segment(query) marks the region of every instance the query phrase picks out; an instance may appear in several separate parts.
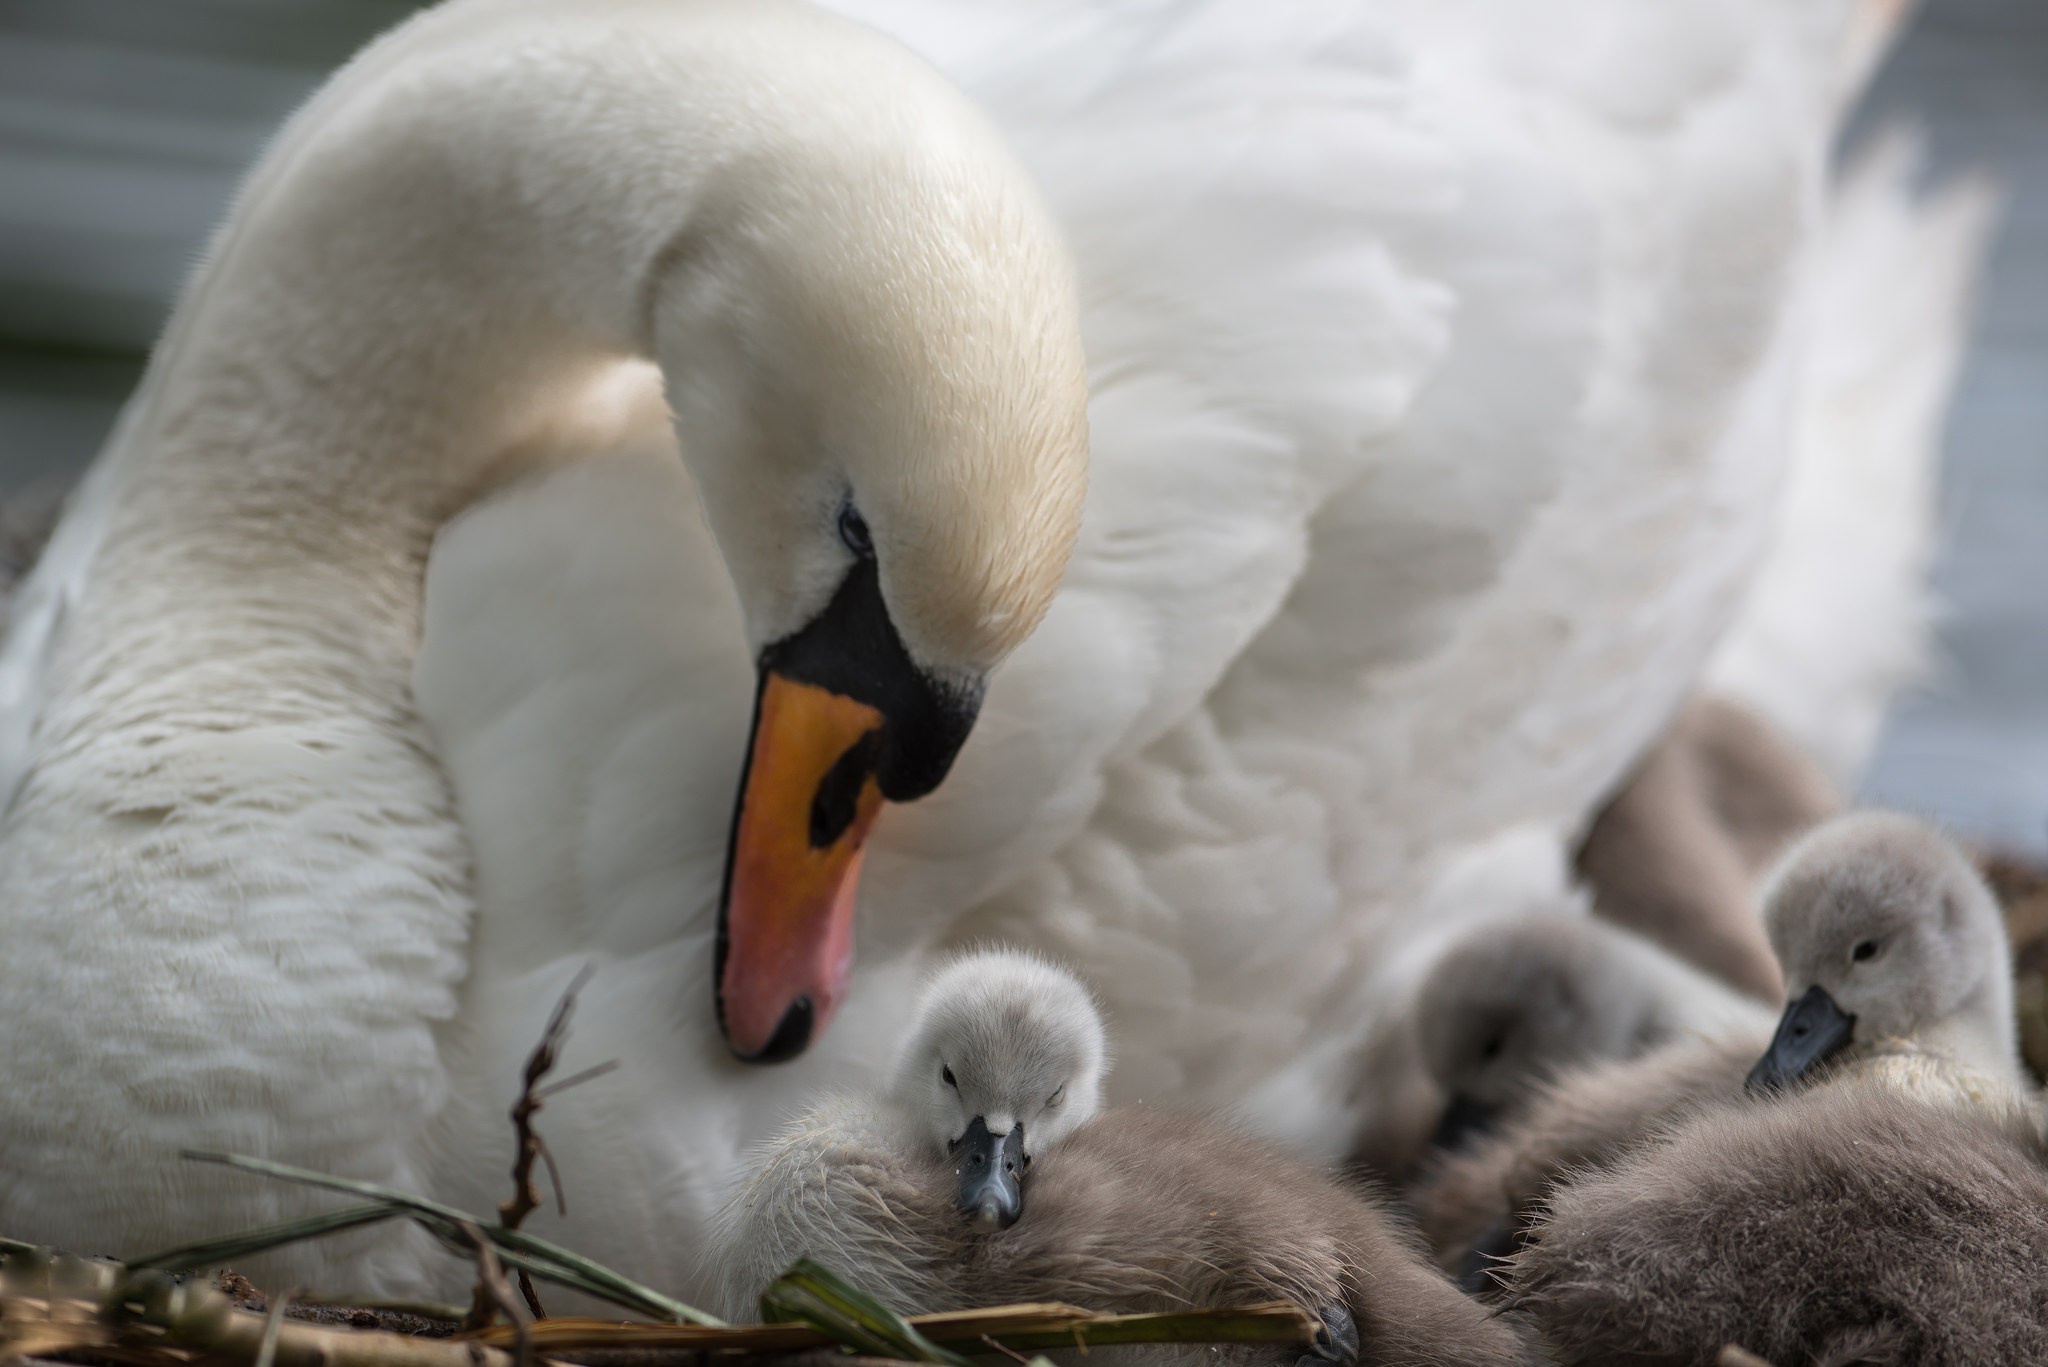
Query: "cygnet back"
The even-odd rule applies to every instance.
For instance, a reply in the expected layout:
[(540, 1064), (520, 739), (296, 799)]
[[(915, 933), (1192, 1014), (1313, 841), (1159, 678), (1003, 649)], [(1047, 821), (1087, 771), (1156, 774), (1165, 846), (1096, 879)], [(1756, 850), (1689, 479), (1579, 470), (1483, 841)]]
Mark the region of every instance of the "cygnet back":
[(2030, 1116), (2017, 1109), (1917, 1104), (1884, 1089), (1826, 1087), (1764, 1103), (1733, 1103), (1700, 1115), (1670, 1136), (1557, 1190), (1535, 1237), (1513, 1258), (1508, 1274), (1511, 1296), (1540, 1331), (1544, 1347), (1560, 1365), (1709, 1363), (1730, 1343), (1774, 1363), (2041, 1363), (2048, 1357), (2048, 1171)]
[(1514, 1121), (1465, 1152), (1446, 1154), (1409, 1194), (1418, 1225), (1440, 1266), (1458, 1275), (1469, 1290), (1489, 1289), (1492, 1259), (1514, 1247), (1530, 1214), (1564, 1174), (1609, 1162), (1657, 1131), (1702, 1110), (1740, 1096), (1745, 1075), (1765, 1043), (1763, 1028), (1751, 1027), (1719, 1040), (1683, 1040), (1633, 1059), (1607, 1061), (1569, 1072), (1542, 1087)]

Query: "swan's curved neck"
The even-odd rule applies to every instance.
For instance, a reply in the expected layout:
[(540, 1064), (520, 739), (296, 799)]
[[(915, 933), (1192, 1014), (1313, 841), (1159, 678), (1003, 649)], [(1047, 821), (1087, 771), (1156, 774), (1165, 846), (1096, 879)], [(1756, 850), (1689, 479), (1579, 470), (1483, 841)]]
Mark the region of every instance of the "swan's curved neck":
[[(235, 611), (290, 613), (313, 641), (326, 613), (351, 651), (369, 649), (400, 670), (417, 637), (418, 578), (436, 528), (468, 502), (546, 452), (546, 420), (597, 364), (653, 352), (672, 378), (702, 358), (723, 376), (735, 365), (731, 320), (749, 293), (733, 258), (757, 271), (804, 248), (797, 224), (832, 220), (820, 205), (932, 126), (930, 100), (954, 97), (934, 75), (878, 35), (794, 3), (672, 5), (603, 0), (568, 6), (525, 0), (461, 0), (419, 17), (365, 52), (294, 120), (255, 173), (164, 341), (117, 456), (127, 466), (83, 615), (105, 615), (104, 646), (135, 641), (139, 623), (202, 601), (215, 621)], [(362, 641), (366, 621), (385, 631), (384, 646)]]
[(1928, 1043), (1938, 1052), (1992, 1075), (2017, 1079), (2023, 1076), (2014, 1008), (2011, 971), (2009, 962), (1988, 975), (1957, 1011), (1924, 1032), (1931, 1037)]
[[(796, 6), (537, 5), (516, 0), (473, 0), (426, 15), (365, 54), (300, 115), (253, 178), (158, 367), (149, 436), (163, 456), (189, 466), (233, 467), (244, 488), (282, 482), (299, 506), (323, 497), (358, 504), (366, 494), (441, 516), (487, 481), (528, 424), (594, 361), (653, 349), (655, 292), (690, 272), (711, 236), (748, 232), (747, 216), (784, 212), (819, 154), (879, 85), (846, 78), (847, 56), (890, 51), (878, 38)], [(707, 338), (664, 338), (683, 351)]]

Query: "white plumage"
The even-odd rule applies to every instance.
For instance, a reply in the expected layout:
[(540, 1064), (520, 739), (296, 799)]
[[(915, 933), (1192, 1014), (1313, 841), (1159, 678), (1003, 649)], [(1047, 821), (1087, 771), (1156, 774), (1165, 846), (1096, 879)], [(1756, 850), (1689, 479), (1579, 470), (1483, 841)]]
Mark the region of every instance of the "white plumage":
[(1706, 687), (1753, 709), (1799, 743), (1845, 793), (1856, 789), (1891, 701), (1933, 671), (1932, 623), (1936, 613), (1925, 582), (1937, 530), (1940, 434), (1949, 394), (1964, 350), (1971, 298), (1995, 213), (1996, 194), (1982, 179), (1964, 179), (1925, 199), (1912, 186), (1922, 167), (1915, 140), (1896, 129), (1849, 166), (1831, 199), (1829, 221), (1806, 286), (1816, 320), (1795, 421), (1789, 477), (1770, 551), (1747, 592), (1741, 612), (1707, 667)]
[[(1343, 1079), (1331, 1067), (1419, 960), (1413, 940), (1475, 915), (1445, 880), (1519, 841), (1547, 860), (1693, 685), (1771, 520), (1802, 333), (1793, 309), (1848, 47), (1847, 0), (1408, 4), (1275, 11), (1270, 5), (888, 5), (844, 5), (923, 51), (985, 107), (1039, 185), (1075, 256), (1090, 371), (1093, 462), (1080, 543), (1046, 621), (996, 676), (975, 735), (934, 797), (884, 814), (868, 855), (854, 989), (831, 1031), (798, 1062), (767, 1071), (732, 1062), (710, 1017), (712, 913), (748, 715), (750, 636), (646, 366), (527, 372), (446, 405), (499, 402), (477, 452), (526, 421), (514, 459), (449, 486), (396, 426), (339, 435), (261, 547), (190, 540), (235, 484), (182, 485), (150, 458), (179, 376), (161, 359), (27, 592), (0, 666), (12, 806), (0, 851), (1, 1025), (0, 1228), (123, 1252), (299, 1209), (302, 1195), (176, 1164), (180, 1144), (250, 1149), (487, 1208), (499, 1198), (516, 1068), (564, 981), (594, 960), (568, 1067), (615, 1056), (625, 1065), (547, 1112), (573, 1215), (535, 1227), (686, 1295), (703, 1289), (692, 1254), (744, 1151), (826, 1082), (873, 1078), (928, 951), (981, 936), (1044, 948), (1085, 971), (1120, 1041), (1111, 1100), (1245, 1101), (1267, 1131), (1330, 1154), (1350, 1138)], [(346, 247), (349, 216), (317, 213), (319, 177), (431, 131), (437, 148), (555, 136), (545, 107), (512, 128), (498, 109), (409, 104), (418, 74), (455, 51), (489, 66), (488, 26), (548, 11), (533, 0), (460, 0), (376, 46), (287, 131), (244, 199), (299, 225), (317, 276), (311, 326), (408, 332), (489, 299), (492, 237), (421, 279)], [(668, 130), (602, 126), (587, 144), (504, 160), (496, 191), (570, 246), (603, 239), (613, 213), (636, 243)], [(212, 418), (234, 428), (237, 398), (372, 362), (342, 351), (285, 374), (271, 294), (237, 282), (238, 219), (184, 303), (162, 355), (209, 346), (235, 358)], [(633, 27), (725, 9), (704, 1), (603, 0), (572, 12), (628, 28), (614, 47), (505, 45), (503, 81), (594, 92), (645, 74)], [(377, 1232), (296, 1250), (277, 1275), (374, 1291), (463, 1276), (403, 1234)], [(618, 160), (615, 204), (565, 200), (549, 176)], [(424, 581), (381, 540), (393, 517), (420, 534), (441, 525)], [(402, 509), (358, 496), (348, 471), (427, 483)], [(448, 440), (443, 412), (415, 393), (421, 433)], [(563, 299), (616, 286), (588, 271), (558, 282)], [(363, 673), (410, 682), (410, 697), (355, 688)], [(745, 124), (758, 87), (709, 112)], [(503, 344), (480, 323), (452, 347)], [(436, 186), (391, 182), (394, 204)]]

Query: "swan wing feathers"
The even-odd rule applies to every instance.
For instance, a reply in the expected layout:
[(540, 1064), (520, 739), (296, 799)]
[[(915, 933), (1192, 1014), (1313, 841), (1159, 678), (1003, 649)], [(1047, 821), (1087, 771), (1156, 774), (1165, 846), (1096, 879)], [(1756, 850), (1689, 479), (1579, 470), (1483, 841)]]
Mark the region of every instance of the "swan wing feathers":
[(1066, 224), (1080, 267), (1094, 387), (1092, 502), (1062, 602), (991, 692), (991, 724), (941, 795), (889, 823), (873, 869), (879, 897), (947, 873), (928, 860), (913, 880), (895, 850), (973, 849), (978, 862), (944, 890), (980, 902), (953, 933), (1034, 943), (1084, 967), (1116, 1020), (1119, 1094), (1236, 1100), (1384, 993), (1372, 979), (1439, 867), (1523, 821), (1569, 832), (1663, 723), (1695, 679), (1756, 555), (1782, 463), (1799, 319), (1786, 304), (1812, 214), (1849, 39), (1847, 3), (1634, 5), (1588, 0), (1568, 7), (1392, 5), (1278, 15), (1267, 5), (981, 8), (968, 26), (915, 3), (844, 5), (926, 51), (993, 111)]
[[(1577, 195), (1532, 167), (1524, 134), (1483, 84), (1420, 58), (1411, 34), (1365, 15), (1290, 24), (1229, 5), (1110, 12), (1081, 6), (948, 67), (994, 111), (1065, 223), (1079, 265), (1093, 378), (1093, 487), (1082, 540), (1053, 616), (997, 682), (982, 728), (946, 791), (891, 823), (872, 876), (886, 888), (889, 847), (990, 849), (1000, 834), (1027, 833), (950, 893), (970, 899), (1028, 882), (1030, 902), (1086, 909), (1057, 946), (1102, 976), (1135, 956), (1152, 962), (1117, 979), (1124, 1009), (1189, 1004), (1183, 964), (1206, 944), (1247, 972), (1284, 963), (1298, 943), (1266, 941), (1245, 908), (1269, 897), (1297, 905), (1296, 924), (1327, 925), (1334, 910), (1323, 851), (1303, 852), (1293, 833), (1323, 828), (1325, 795), (1259, 776), (1210, 702), (1257, 641), (1273, 673), (1351, 692), (1366, 660), (1408, 656), (1444, 633), (1492, 577), (1569, 454), (1557, 434), (1576, 401), (1593, 338), (1581, 307), (1548, 305), (1558, 275), (1592, 288), (1589, 224)], [(1498, 437), (1504, 458), (1485, 469), (1457, 469), (1427, 449), (1464, 423)], [(1488, 409), (1460, 417), (1436, 390), (1465, 367), (1489, 366), (1501, 383)], [(862, 9), (916, 45), (926, 27), (915, 12)], [(1007, 916), (971, 918), (960, 930), (1044, 939)], [(1241, 1035), (1248, 1023), (1227, 1010), (1187, 1039)], [(1501, 320), (1498, 336), (1465, 328), (1479, 315)], [(975, 817), (988, 835), (957, 839)]]
[(1933, 612), (1925, 584), (1935, 533), (1941, 422), (1962, 354), (1971, 300), (1997, 203), (1991, 187), (1965, 178), (1924, 197), (1913, 188), (1923, 160), (1912, 136), (1894, 130), (1852, 164), (1833, 194), (1809, 289), (1813, 331), (1797, 401), (1792, 464), (1770, 551), (1709, 667), (1706, 686), (1749, 706), (1797, 741), (1843, 791), (1855, 791), (1890, 701), (1928, 673)]

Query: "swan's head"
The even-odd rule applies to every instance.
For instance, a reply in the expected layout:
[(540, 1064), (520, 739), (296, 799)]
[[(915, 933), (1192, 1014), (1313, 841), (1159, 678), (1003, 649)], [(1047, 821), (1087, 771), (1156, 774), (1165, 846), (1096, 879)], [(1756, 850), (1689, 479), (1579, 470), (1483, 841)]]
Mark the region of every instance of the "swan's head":
[(922, 1138), (955, 1160), (960, 1173), (960, 1208), (980, 1228), (1001, 1228), (1014, 1221), (1022, 1209), (1022, 1175), (1034, 1152), (1043, 1152), (1100, 1111), (1107, 1060), (1106, 1036), (1099, 1010), (1086, 988), (1069, 972), (1028, 954), (994, 949), (967, 954), (942, 968), (930, 981), (892, 1083), (892, 1096), (914, 1116)]
[(1448, 1101), (1433, 1142), (1443, 1147), (1458, 1148), (1555, 1072), (1580, 1062), (1633, 1055), (1653, 1040), (1661, 1025), (1658, 996), (1662, 984), (1632, 970), (1635, 959), (1618, 951), (1614, 933), (1582, 916), (1539, 915), (1504, 926), (1486, 925), (1438, 959), (1417, 996), (1414, 1020), (1417, 1040), (1426, 1068)]
[(669, 246), (649, 310), (683, 449), (739, 595), (758, 668), (756, 712), (734, 819), (721, 907), (717, 991), (721, 1029), (739, 1058), (771, 1062), (795, 1056), (823, 1029), (849, 982), (856, 880), (864, 840), (883, 803), (921, 798), (942, 781), (975, 722), (989, 673), (1033, 631), (1050, 605), (1077, 534), (1087, 467), (1086, 383), (1071, 262), (1033, 184), (963, 99), (908, 55), (861, 53), (790, 77), (829, 87), (830, 122), (793, 127), (718, 173), (690, 234)]
[(1772, 1089), (1801, 1078), (1829, 1059), (1864, 1043), (1916, 1036), (1968, 1014), (1983, 1013), (1981, 1028), (1995, 1038), (2010, 1035), (2010, 949), (1997, 902), (1965, 854), (1950, 840), (1922, 822), (1895, 814), (1871, 812), (1843, 816), (1816, 829), (1788, 852), (1766, 885), (1765, 924), (1784, 973), (1788, 1002), (1775, 1037), (1748, 1079), (1752, 1090)]

